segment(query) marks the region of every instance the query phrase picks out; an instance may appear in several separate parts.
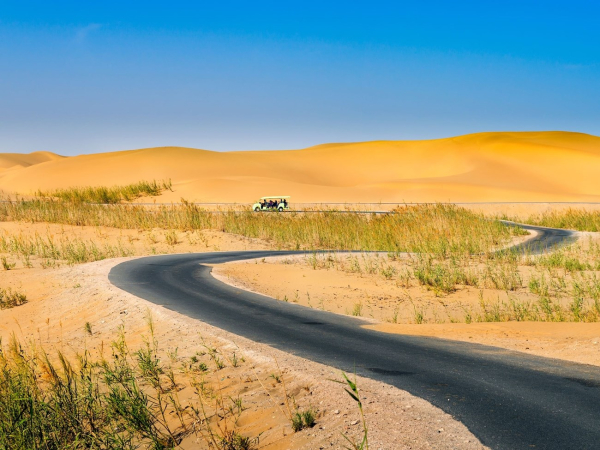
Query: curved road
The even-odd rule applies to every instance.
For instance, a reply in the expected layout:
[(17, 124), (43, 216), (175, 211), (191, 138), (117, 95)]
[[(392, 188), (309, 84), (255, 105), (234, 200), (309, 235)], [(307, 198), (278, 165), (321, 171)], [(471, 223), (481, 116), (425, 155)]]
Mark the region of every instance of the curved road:
[[(597, 367), (538, 357), (486, 346), (433, 338), (385, 334), (360, 328), (365, 322), (359, 319), (325, 312), (279, 301), (232, 287), (215, 280), (210, 274), (211, 268), (202, 265), (288, 254), (295, 254), (300, 252), (243, 251), (233, 252), (153, 256), (121, 263), (110, 270), (109, 279), (114, 285), (139, 297), (237, 334), (299, 356), (350, 372), (354, 370), (360, 375), (385, 382), (425, 399), (460, 420), (486, 445), (494, 449), (600, 449), (600, 371)], [(523, 251), (540, 252), (551, 246), (564, 244), (575, 239), (574, 232), (526, 226), (540, 233), (535, 238), (517, 248)]]

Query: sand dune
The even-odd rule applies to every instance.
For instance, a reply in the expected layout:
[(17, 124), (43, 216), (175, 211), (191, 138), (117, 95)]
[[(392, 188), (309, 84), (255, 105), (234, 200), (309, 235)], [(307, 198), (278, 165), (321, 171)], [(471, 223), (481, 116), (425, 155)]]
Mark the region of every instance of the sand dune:
[(0, 154), (0, 190), (25, 194), (36, 190), (74, 186), (124, 184), (145, 179), (172, 179), (175, 190), (164, 195), (162, 201), (177, 201), (182, 197), (192, 201), (250, 202), (263, 195), (291, 195), (296, 202), (322, 201), (326, 202), (479, 201), (600, 201), (600, 137), (577, 133), (561, 132), (498, 132), (477, 134), (427, 141), (382, 141), (320, 145), (301, 150), (222, 152), (176, 147), (165, 147), (97, 154), (65, 158), (46, 153), (33, 153), (29, 155)]
[(38, 151), (29, 154), (9, 153), (0, 154), (0, 173), (6, 170), (23, 168), (42, 163), (62, 159), (65, 157), (49, 152)]

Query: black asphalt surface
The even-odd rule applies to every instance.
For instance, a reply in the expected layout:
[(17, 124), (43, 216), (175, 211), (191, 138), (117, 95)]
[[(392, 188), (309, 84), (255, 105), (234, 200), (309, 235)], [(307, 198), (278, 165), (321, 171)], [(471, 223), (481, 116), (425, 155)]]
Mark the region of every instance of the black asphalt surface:
[[(463, 423), (486, 445), (494, 449), (600, 449), (600, 372), (597, 367), (538, 357), (486, 346), (433, 338), (385, 334), (360, 328), (365, 322), (356, 318), (334, 314), (279, 301), (232, 287), (215, 280), (210, 274), (212, 268), (202, 265), (279, 255), (300, 253), (264, 251), (254, 252), (234, 252), (172, 255), (141, 258), (117, 265), (110, 272), (109, 279), (115, 286), (149, 301), (247, 338), (311, 360), (394, 385), (428, 401), (450, 414)], [(552, 245), (562, 245), (574, 239), (573, 232), (533, 227), (539, 234), (534, 241), (517, 248), (523, 251), (538, 252)]]

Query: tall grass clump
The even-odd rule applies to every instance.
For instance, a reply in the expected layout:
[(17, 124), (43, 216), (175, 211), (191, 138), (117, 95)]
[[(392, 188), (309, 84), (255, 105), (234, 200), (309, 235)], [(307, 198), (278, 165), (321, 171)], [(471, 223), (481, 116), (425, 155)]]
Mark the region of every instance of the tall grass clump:
[(299, 213), (257, 213), (250, 211), (208, 211), (192, 204), (181, 204), (148, 208), (144, 206), (121, 204), (107, 206), (84, 203), (75, 203), (37, 198), (33, 200), (22, 200), (0, 204), (0, 221), (11, 221), (46, 222), (82, 226), (103, 226), (126, 229), (200, 230), (208, 229), (268, 240), (280, 248), (306, 249), (375, 250), (381, 251), (429, 253), (443, 258), (452, 255), (467, 255), (488, 252), (506, 244), (512, 236), (523, 232), (518, 228), (505, 226), (498, 221), (486, 219), (483, 215), (452, 205), (421, 205), (398, 208), (392, 214), (378, 215), (327, 212)]
[(75, 187), (46, 191), (37, 191), (36, 196), (42, 198), (47, 199), (51, 198), (58, 199), (72, 203), (84, 203), (115, 204), (124, 201), (131, 201), (143, 196), (157, 196), (166, 190), (172, 190), (172, 185), (171, 180), (162, 181), (158, 182), (154, 180), (152, 181), (142, 181), (128, 185), (107, 187), (106, 186), (90, 187)]

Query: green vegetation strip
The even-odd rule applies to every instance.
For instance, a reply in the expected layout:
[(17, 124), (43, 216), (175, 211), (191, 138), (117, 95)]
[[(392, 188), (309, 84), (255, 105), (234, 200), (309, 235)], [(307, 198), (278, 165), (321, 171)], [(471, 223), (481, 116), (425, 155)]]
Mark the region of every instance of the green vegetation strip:
[(451, 254), (464, 255), (491, 251), (508, 243), (513, 235), (524, 233), (518, 228), (505, 226), (497, 221), (486, 219), (483, 215), (452, 205), (423, 205), (398, 208), (391, 215), (339, 214), (328, 212), (307, 214), (299, 213), (282, 214), (274, 213), (259, 214), (249, 211), (209, 211), (188, 203), (150, 208), (138, 205), (118, 204), (108, 206), (37, 198), (33, 200), (22, 200), (0, 204), (0, 221), (26, 221), (32, 223), (53, 223), (80, 226), (103, 226), (116, 228), (145, 230), (158, 229), (187, 231), (196, 230), (215, 230), (249, 237), (269, 240), (279, 248), (298, 249), (326, 249), (429, 253), (443, 257)]

